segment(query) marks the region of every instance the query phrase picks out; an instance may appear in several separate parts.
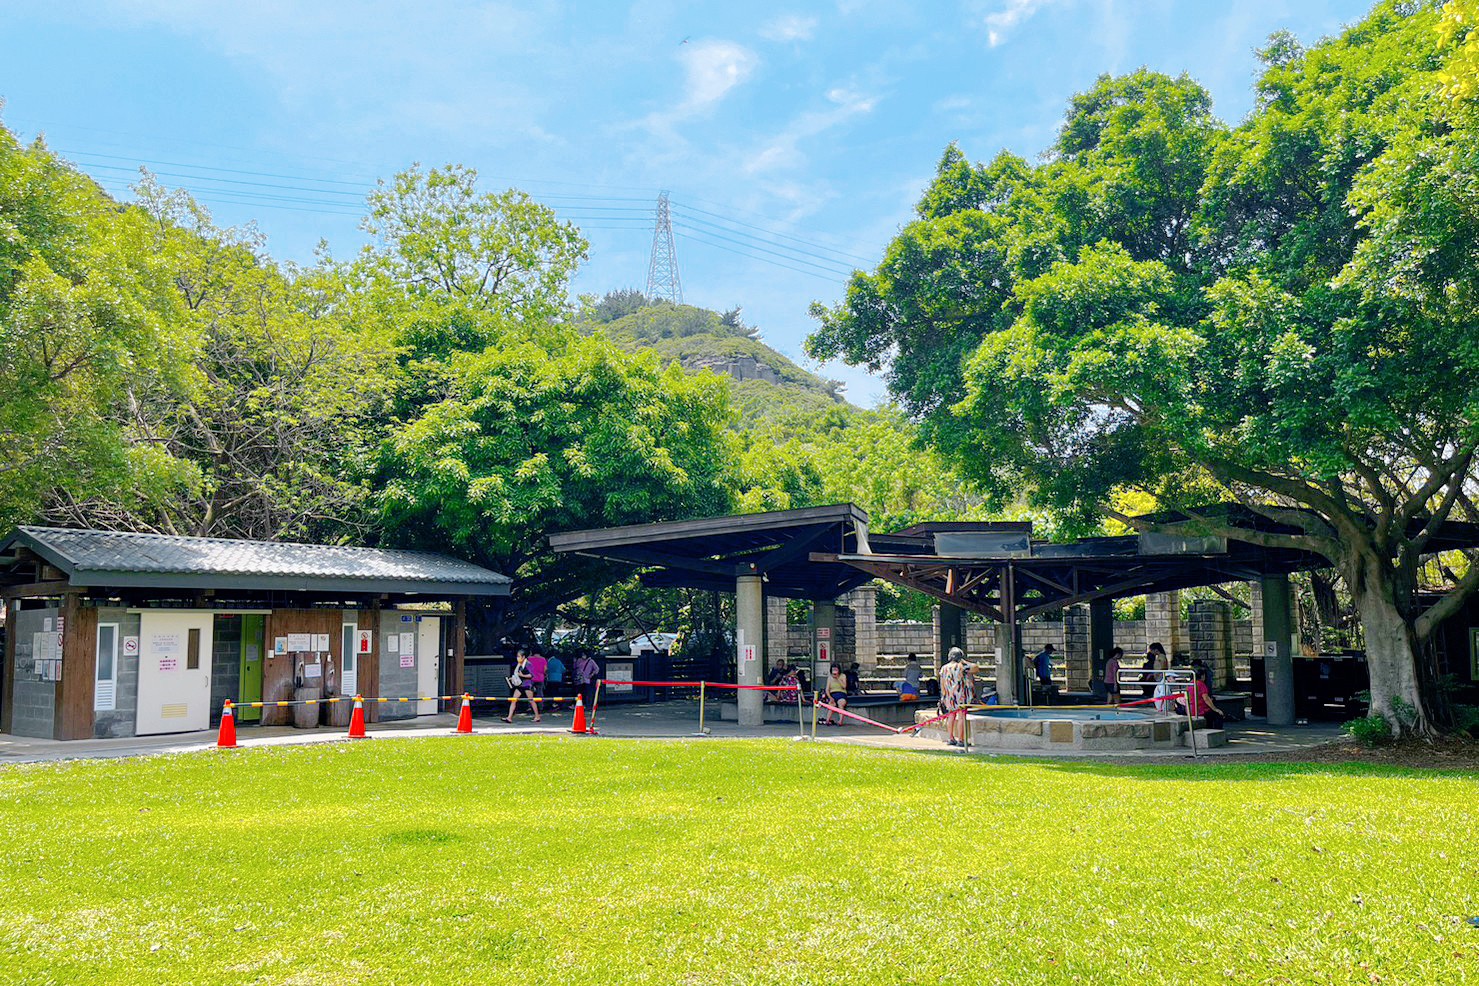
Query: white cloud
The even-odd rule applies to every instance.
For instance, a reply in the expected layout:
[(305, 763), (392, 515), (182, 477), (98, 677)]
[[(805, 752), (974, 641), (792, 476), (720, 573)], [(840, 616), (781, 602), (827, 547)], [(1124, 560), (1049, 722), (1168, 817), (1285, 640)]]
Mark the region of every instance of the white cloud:
[(798, 42), (811, 40), (818, 24), (818, 18), (791, 14), (779, 16), (768, 22), (760, 29), (760, 35), (765, 39), (777, 42)]
[(679, 57), (685, 69), (685, 98), (681, 108), (683, 116), (704, 110), (723, 99), (730, 91), (747, 80), (753, 73), (758, 64), (758, 57), (747, 48), (734, 42), (718, 40), (704, 40), (682, 45)]
[(806, 112), (799, 115), (746, 162), (745, 171), (752, 175), (798, 166), (805, 160), (798, 147), (802, 141), (816, 136), (845, 122), (850, 118), (871, 112), (877, 103), (877, 99), (844, 87), (836, 87), (826, 93), (827, 100), (833, 104), (831, 108)]
[(983, 22), (987, 30), (988, 44), (995, 48), (1005, 41), (1010, 30), (1030, 17), (1053, 0), (1006, 0), (1004, 7), (985, 15)]

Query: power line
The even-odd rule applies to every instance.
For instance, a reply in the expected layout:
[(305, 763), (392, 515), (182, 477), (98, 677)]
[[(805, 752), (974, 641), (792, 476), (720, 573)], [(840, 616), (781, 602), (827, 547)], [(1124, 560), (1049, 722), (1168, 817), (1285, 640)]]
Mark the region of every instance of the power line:
[(752, 250), (780, 258), (792, 263), (797, 263), (813, 267), (831, 274), (846, 276), (851, 274), (851, 270), (826, 265), (823, 257), (813, 260), (793, 256), (707, 230), (679, 222), (678, 226), (693, 232), (700, 233)]
[(809, 270), (776, 260), (756, 255), (707, 239), (703, 233), (688, 229), (684, 239), (690, 239), (719, 250), (754, 261), (789, 270), (835, 284), (845, 284), (846, 280), (838, 277), (833, 273), (822, 273), (820, 268)]
[[(871, 262), (868, 258), (862, 257), (819, 243), (791, 236), (766, 227), (742, 222), (717, 213), (707, 212), (694, 206), (679, 203), (680, 208), (684, 208), (725, 219), (725, 221), (747, 226), (778, 237), (787, 238), (864, 262)], [(695, 197), (692, 201), (697, 201), (764, 219), (774, 223), (795, 227), (797, 224), (787, 221), (768, 220), (763, 214), (747, 209)]]

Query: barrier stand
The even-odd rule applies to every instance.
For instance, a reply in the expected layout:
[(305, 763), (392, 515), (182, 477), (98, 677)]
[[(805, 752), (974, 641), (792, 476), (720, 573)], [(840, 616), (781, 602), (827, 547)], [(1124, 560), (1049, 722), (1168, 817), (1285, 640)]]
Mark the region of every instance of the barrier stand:
[(697, 736), (705, 736), (709, 734), (709, 730), (705, 726), (706, 683), (703, 681), (699, 681), (700, 693), (700, 704), (699, 723)]
[(798, 683), (796, 690), (796, 698), (798, 718), (798, 738), (802, 740), (806, 739), (803, 710), (801, 689)]
[(607, 679), (598, 679), (596, 683), (596, 689), (593, 695), (593, 701), (588, 724), (587, 733), (591, 735), (598, 735), (595, 726), (598, 707), (600, 698)]
[(811, 738), (814, 742), (816, 738), (819, 702), (819, 692), (813, 691), (813, 712), (812, 721)]

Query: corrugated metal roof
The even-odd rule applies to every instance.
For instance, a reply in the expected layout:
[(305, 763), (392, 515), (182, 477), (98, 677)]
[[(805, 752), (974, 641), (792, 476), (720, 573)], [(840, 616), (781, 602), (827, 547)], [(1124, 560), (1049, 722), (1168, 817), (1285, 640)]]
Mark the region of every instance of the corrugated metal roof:
[(209, 578), (213, 584), (225, 576), (257, 584), (301, 582), (303, 588), (315, 587), (310, 583), (332, 583), (337, 589), (363, 584), (367, 591), (382, 591), (385, 584), (403, 584), (409, 592), (418, 587), (481, 586), (506, 593), (510, 578), (468, 562), (434, 553), (284, 542), (273, 542), (28, 526), (19, 528), (10, 542), (24, 541), (65, 571), (74, 584), (106, 584), (100, 580), (127, 575), (143, 577), (129, 580), (130, 584), (148, 584), (148, 576)]

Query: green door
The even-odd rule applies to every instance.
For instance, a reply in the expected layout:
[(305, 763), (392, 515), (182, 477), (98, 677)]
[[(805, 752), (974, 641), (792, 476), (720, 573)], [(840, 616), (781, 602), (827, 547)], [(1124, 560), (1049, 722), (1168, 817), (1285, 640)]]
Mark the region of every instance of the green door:
[[(240, 698), (243, 703), (262, 701), (265, 616), (259, 614), (242, 616)], [(248, 722), (257, 722), (261, 720), (261, 708), (244, 707), (238, 711), (238, 720)]]

